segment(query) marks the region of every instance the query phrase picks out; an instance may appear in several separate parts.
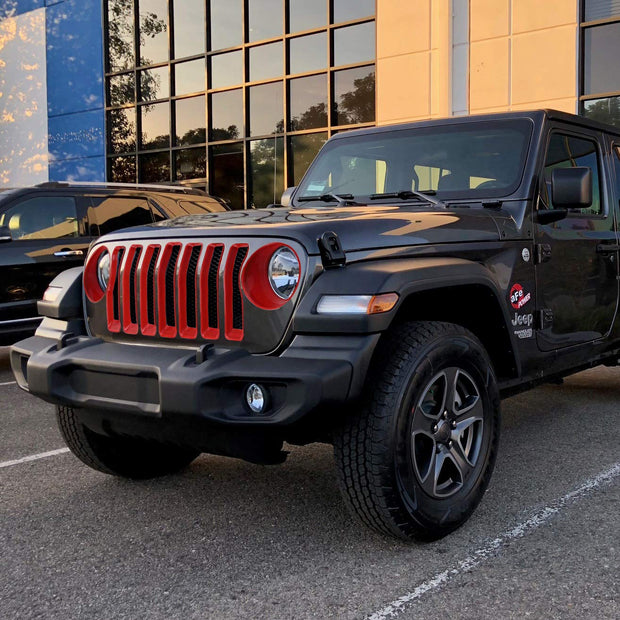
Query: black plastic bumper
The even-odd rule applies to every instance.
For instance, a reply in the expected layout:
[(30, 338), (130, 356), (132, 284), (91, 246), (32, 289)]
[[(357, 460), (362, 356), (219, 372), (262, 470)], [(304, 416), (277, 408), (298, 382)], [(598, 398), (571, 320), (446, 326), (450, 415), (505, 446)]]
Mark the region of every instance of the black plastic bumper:
[[(212, 349), (203, 354), (198, 349), (114, 343), (86, 336), (51, 338), (36, 335), (14, 345), (11, 350), (11, 364), (20, 387), (50, 402), (138, 418), (162, 419), (170, 421), (176, 416), (198, 418), (204, 421), (241, 425), (285, 425), (295, 422), (319, 406), (338, 405), (359, 394), (378, 335), (344, 337), (332, 336), (297, 336), (282, 356), (259, 356), (240, 350)], [(268, 391), (268, 408), (263, 414), (253, 414), (246, 404), (245, 393), (250, 383), (258, 383)]]

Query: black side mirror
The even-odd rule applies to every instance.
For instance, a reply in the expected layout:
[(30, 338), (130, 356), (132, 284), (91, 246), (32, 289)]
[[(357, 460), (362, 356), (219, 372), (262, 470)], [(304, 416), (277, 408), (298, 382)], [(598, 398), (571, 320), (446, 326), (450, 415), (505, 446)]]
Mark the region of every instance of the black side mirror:
[(4, 226), (0, 226), (0, 243), (12, 241), (12, 236), (9, 228), (8, 227), (3, 225)]
[(570, 168), (557, 168), (552, 171), (552, 202), (555, 209), (580, 209), (589, 208), (592, 204), (593, 197), (592, 182), (592, 172), (590, 168), (586, 167), (572, 167)]

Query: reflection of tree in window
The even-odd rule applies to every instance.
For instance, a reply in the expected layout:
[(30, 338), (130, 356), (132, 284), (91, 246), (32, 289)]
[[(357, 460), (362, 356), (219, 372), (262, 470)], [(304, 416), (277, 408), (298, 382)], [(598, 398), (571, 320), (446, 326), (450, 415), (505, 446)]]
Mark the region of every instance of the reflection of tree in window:
[(283, 151), (283, 138), (278, 138), (253, 141), (251, 147), (252, 195), (250, 203), (255, 208), (262, 208), (271, 203), (277, 203), (284, 188)]
[(338, 97), (338, 101), (334, 101), (334, 112), (337, 118), (337, 124), (352, 124), (370, 122), (374, 120), (375, 112), (375, 76), (374, 71), (361, 78), (354, 79), (353, 84), (354, 89), (343, 93)]
[(602, 99), (584, 102), (584, 115), (588, 118), (620, 127), (620, 97), (612, 97)]
[(239, 128), (235, 125), (231, 125), (227, 128), (218, 128), (214, 127), (212, 130), (211, 140), (214, 141), (233, 140), (239, 138)]

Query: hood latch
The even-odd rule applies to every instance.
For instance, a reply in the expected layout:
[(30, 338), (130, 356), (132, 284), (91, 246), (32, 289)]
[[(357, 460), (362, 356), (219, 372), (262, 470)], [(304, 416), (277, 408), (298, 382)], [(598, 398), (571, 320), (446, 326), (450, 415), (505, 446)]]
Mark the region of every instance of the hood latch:
[(338, 235), (334, 232), (329, 231), (324, 233), (318, 240), (318, 244), (321, 256), (323, 267), (326, 269), (345, 266), (346, 262), (346, 255), (343, 249), (340, 241)]

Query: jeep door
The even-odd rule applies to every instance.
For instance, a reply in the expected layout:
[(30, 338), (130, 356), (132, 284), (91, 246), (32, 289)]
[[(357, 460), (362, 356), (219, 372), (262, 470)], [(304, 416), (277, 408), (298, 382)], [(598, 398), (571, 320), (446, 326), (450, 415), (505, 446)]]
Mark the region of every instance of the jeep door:
[(91, 239), (85, 236), (82, 200), (77, 196), (38, 192), (20, 196), (0, 205), (0, 224), (9, 228), (12, 240), (0, 244), (0, 268), (2, 272), (2, 284), (0, 288), (0, 322), (3, 330), (15, 329), (36, 324), (38, 314), (36, 304), (53, 278), (65, 269), (82, 265)]
[[(554, 126), (548, 136), (544, 166), (540, 174), (540, 193), (538, 201), (538, 212), (535, 216), (536, 304), (537, 343), (541, 350), (547, 351), (596, 340), (605, 336), (611, 330), (618, 299), (618, 259), (615, 212), (612, 206), (609, 170), (602, 150), (603, 136), (598, 132)], [(566, 217), (550, 223), (541, 223), (541, 210), (554, 209), (552, 198), (552, 171), (560, 167), (589, 167), (592, 172), (592, 205), (582, 209), (569, 209)]]

